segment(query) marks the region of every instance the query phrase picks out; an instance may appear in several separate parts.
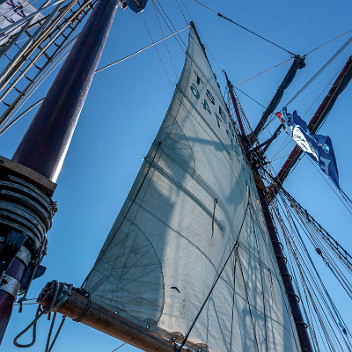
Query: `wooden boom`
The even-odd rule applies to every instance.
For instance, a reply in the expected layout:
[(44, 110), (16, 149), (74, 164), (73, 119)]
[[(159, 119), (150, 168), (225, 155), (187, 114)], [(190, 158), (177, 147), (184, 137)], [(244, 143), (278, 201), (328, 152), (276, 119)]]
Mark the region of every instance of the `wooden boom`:
[[(88, 294), (80, 293), (80, 290), (56, 281), (50, 281), (43, 289), (38, 298), (38, 302), (46, 312), (52, 311), (60, 313), (68, 317), (77, 322), (80, 322), (93, 328), (145, 351), (150, 352), (175, 352), (184, 337), (181, 333), (170, 333), (160, 329), (161, 333), (159, 334), (153, 330), (148, 324), (144, 327), (122, 316), (117, 312), (112, 311), (95, 302), (90, 299)], [(206, 345), (189, 342), (184, 348), (190, 351), (205, 352), (209, 352)], [(54, 293), (59, 291), (59, 294)]]

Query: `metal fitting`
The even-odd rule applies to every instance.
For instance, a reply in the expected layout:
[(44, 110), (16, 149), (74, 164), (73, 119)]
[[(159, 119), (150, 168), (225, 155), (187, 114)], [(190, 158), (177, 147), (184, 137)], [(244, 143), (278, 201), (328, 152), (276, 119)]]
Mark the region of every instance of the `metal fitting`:
[(7, 274), (5, 274), (4, 276), (3, 274), (2, 280), (0, 284), (0, 290), (8, 293), (13, 296), (15, 300), (17, 300), (17, 296), (20, 289), (20, 282)]
[(31, 258), (31, 254), (27, 248), (23, 246), (22, 246), (18, 252), (17, 251), (16, 258), (17, 258), (23, 262), (26, 266), (27, 267), (29, 263)]

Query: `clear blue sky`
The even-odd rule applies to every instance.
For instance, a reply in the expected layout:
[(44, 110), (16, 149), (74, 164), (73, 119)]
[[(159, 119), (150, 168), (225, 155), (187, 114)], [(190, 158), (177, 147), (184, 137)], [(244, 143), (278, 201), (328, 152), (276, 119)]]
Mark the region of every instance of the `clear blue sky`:
[[(34, 283), (28, 297), (36, 297), (46, 282), (54, 279), (80, 285), (91, 267), (120, 208), (124, 201), (146, 153), (155, 136), (170, 102), (177, 79), (173, 69), (180, 75), (185, 55), (173, 38), (167, 41), (172, 59), (172, 64), (163, 43), (158, 48), (171, 81), (167, 77), (156, 53), (153, 48), (96, 75), (59, 179), (54, 198), (58, 203), (59, 211), (55, 217), (53, 227), (48, 234), (49, 244), (48, 254), (43, 263), (47, 268), (46, 274)], [(351, 29), (352, 2), (344, 0), (334, 3), (324, 0), (318, 2), (298, 0), (289, 2), (280, 0), (258, 1), (215, 1), (203, 0), (205, 4), (295, 53), (302, 54)], [(207, 51), (211, 63), (223, 91), (225, 86), (221, 69), (225, 69), (234, 85), (290, 58), (288, 54), (227, 22), (190, 0), (183, 0), (196, 25)], [(286, 188), (348, 251), (352, 252), (350, 237), (351, 216), (338, 200), (328, 185), (305, 158), (288, 178)], [(347, 194), (352, 195), (352, 180), (350, 175), (351, 86), (345, 90), (320, 132), (332, 138), (339, 167), (341, 186)], [(140, 15), (119, 9), (101, 61), (101, 66), (123, 57), (149, 44), (151, 40)], [(67, 321), (54, 351), (111, 351), (119, 345), (118, 341), (77, 323)], [(290, 109), (296, 109), (303, 115), (352, 53), (352, 46), (344, 51), (315, 82), (291, 104)], [(263, 105), (268, 104), (289, 67), (288, 63), (240, 86), (240, 88)], [(287, 102), (333, 54), (348, 39), (348, 35), (307, 56), (307, 67), (299, 72), (295, 81), (285, 95), (282, 103)], [(2, 347), (3, 351), (16, 351), (11, 339), (34, 317), (35, 306), (27, 306), (21, 315), (15, 310)], [(10, 158), (30, 120), (29, 115), (0, 138), (0, 155)], [(351, 304), (321, 264), (320, 269), (330, 285), (332, 296), (350, 326), (352, 319)], [(165, 10), (177, 29), (185, 26), (185, 21), (175, 1), (167, 0), (162, 2)], [(240, 100), (251, 123), (254, 127), (263, 111), (261, 107), (239, 93)], [(155, 40), (162, 37), (151, 1), (142, 15)], [(44, 318), (39, 322), (38, 343), (28, 351), (40, 351), (44, 349), (49, 323)], [(322, 95), (304, 118), (308, 120), (317, 107)], [(277, 143), (269, 153), (272, 157), (281, 143)], [(284, 159), (280, 159), (274, 165), (277, 171)], [(186, 44), (188, 34), (185, 30), (181, 36)], [(120, 351), (132, 351), (137, 349), (125, 346)], [(272, 132), (279, 123), (275, 121), (270, 128)], [(289, 147), (277, 156), (283, 156), (289, 152)], [(36, 97), (41, 98), (44, 91), (39, 91)], [(164, 33), (171, 33), (163, 24)]]

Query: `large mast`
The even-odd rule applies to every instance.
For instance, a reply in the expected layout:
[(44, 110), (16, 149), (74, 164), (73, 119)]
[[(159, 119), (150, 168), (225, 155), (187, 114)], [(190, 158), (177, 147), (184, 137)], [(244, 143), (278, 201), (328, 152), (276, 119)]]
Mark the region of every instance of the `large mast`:
[[(264, 185), (261, 180), (256, 182), (256, 186), (258, 193), (267, 228), (273, 247), (278, 266), (281, 274), (285, 289), (291, 308), (293, 316), (295, 322), (302, 351), (307, 351), (305, 352), (313, 351), (307, 329), (307, 325), (304, 321), (295, 291), (292, 283), (292, 279), (287, 266), (287, 260), (283, 252), (281, 243), (278, 237), (277, 230), (273, 222), (272, 216), (265, 196)], [(235, 108), (237, 107), (237, 101), (234, 97), (232, 85), (226, 74), (225, 74), (230, 95), (232, 99), (232, 103)], [(249, 153), (249, 144), (248, 139), (244, 139), (242, 135), (242, 146), (245, 153)], [(258, 168), (255, 161), (251, 163), (251, 164), (255, 179), (259, 179), (258, 173)], [(241, 116), (237, 115), (240, 123)]]
[(45, 99), (13, 156), (12, 161), (2, 158), (1, 163), (1, 183), (5, 190), (1, 195), (7, 202), (2, 202), (6, 218), (0, 219), (1, 233), (3, 240), (0, 256), (1, 268), (0, 299), (0, 341), (1, 341), (10, 318), (13, 304), (20, 289), (27, 289), (31, 281), (38, 273), (38, 268), (46, 247), (46, 238), (45, 234), (50, 227), (55, 206), (51, 199), (55, 187), (55, 183), (59, 174), (74, 131), (108, 35), (118, 4), (118, 0), (98, 0), (92, 13), (64, 64), (51, 87)]

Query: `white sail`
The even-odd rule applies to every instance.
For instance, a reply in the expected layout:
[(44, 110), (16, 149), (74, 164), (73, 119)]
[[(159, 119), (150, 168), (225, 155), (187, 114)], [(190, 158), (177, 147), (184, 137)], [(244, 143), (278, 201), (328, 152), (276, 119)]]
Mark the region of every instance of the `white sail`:
[[(30, 15), (34, 14), (38, 10), (26, 0), (7, 0), (0, 5), (0, 29), (5, 29), (9, 26), (9, 31), (4, 31), (0, 36), (0, 45), (5, 44), (10, 38), (10, 37), (19, 32), (22, 27), (25, 23), (25, 21), (21, 21)], [(43, 14), (39, 14), (35, 17), (37, 21), (44, 18)], [(16, 26), (16, 22), (20, 22), (21, 23)]]
[(196, 32), (191, 28), (184, 68), (168, 111), (156, 138), (144, 162), (126, 201), (105, 243), (93, 268), (85, 282), (85, 289), (90, 292), (93, 300), (152, 329), (181, 333), (194, 343), (206, 344), (211, 352), (240, 351), (300, 351), (298, 337), (262, 213), (251, 169), (244, 158), (219, 88)]

